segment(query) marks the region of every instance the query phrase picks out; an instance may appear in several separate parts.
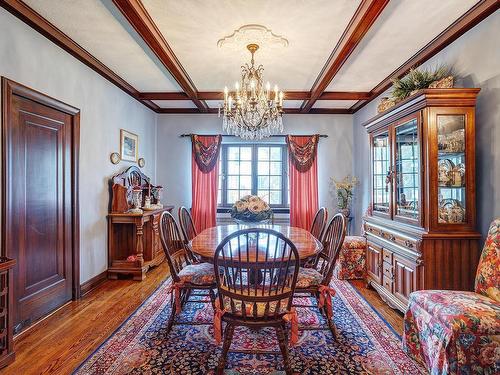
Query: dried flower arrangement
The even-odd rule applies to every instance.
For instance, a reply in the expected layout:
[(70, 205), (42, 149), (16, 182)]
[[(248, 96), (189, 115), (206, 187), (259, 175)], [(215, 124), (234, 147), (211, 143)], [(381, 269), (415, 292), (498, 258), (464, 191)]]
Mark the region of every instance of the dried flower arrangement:
[(337, 181), (331, 178), (331, 184), (334, 189), (336, 193), (337, 199), (337, 207), (347, 218), (350, 214), (350, 205), (352, 201), (354, 188), (359, 184), (359, 180), (355, 177), (349, 175), (345, 177), (341, 181)]
[(393, 86), (393, 90), (390, 97), (384, 97), (377, 108), (379, 113), (384, 111), (413, 94), (419, 90), (427, 88), (449, 88), (453, 87), (454, 78), (450, 68), (445, 65), (441, 65), (433, 69), (418, 69), (412, 68), (407, 75), (401, 78), (396, 78), (392, 80)]

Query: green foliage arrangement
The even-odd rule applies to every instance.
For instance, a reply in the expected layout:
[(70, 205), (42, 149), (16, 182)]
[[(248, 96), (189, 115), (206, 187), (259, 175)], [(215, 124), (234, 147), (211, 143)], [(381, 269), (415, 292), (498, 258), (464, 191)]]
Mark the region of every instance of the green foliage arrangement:
[(448, 76), (451, 74), (451, 69), (445, 65), (441, 65), (433, 69), (418, 69), (412, 68), (408, 74), (402, 78), (396, 78), (392, 80), (393, 86), (392, 97), (399, 101), (404, 99), (409, 96), (415, 91), (422, 89), (428, 88), (430, 84)]

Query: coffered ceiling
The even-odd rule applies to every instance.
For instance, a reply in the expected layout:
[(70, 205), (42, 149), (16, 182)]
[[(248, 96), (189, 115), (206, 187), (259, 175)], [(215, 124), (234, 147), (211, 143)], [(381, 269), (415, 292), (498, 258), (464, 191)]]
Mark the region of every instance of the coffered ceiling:
[(285, 110), (291, 113), (352, 113), (387, 88), (391, 78), (405, 74), (408, 69), (425, 61), (497, 9), (498, 2), (493, 0), (273, 0), (25, 0), (0, 0), (0, 4), (134, 97), (157, 112), (172, 113), (196, 113), (215, 112), (221, 100), (221, 91), (239, 78), (240, 66), (249, 60), (249, 52), (218, 47), (216, 42), (245, 24), (261, 24), (289, 41), (288, 48), (276, 48), (264, 43), (256, 54), (256, 63), (264, 65), (264, 77), (285, 91)]

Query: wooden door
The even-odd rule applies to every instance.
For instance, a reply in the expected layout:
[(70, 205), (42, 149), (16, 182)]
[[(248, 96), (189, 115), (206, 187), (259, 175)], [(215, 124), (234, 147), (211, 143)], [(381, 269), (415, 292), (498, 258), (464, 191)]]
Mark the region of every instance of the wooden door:
[(78, 280), (76, 242), (78, 238), (74, 204), (76, 200), (75, 177), (75, 110), (67, 111), (68, 106), (54, 105), (59, 103), (10, 81), (3, 82), (3, 115), (4, 197), (3, 222), (4, 254), (18, 261), (14, 269), (14, 330), (19, 331), (78, 295)]
[(416, 264), (394, 253), (393, 270), (393, 284), (394, 290), (393, 292), (396, 297), (406, 305), (408, 304), (409, 295), (417, 289), (417, 281)]
[(367, 247), (367, 257), (366, 261), (367, 265), (367, 272), (368, 276), (377, 283), (381, 284), (381, 278), (382, 256), (382, 249), (374, 244), (369, 243)]

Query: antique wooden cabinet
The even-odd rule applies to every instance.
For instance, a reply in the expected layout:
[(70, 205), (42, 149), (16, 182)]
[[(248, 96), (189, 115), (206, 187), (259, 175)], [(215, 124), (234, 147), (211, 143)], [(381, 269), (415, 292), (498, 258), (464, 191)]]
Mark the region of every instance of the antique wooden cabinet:
[[(151, 189), (150, 178), (141, 172), (135, 165), (110, 179), (110, 212), (108, 216), (108, 264), (107, 277), (115, 280), (119, 274), (132, 275), (134, 280), (140, 280), (144, 279), (149, 268), (160, 264), (165, 258), (160, 239), (160, 218), (163, 211), (172, 211), (173, 206), (166, 206), (162, 208), (150, 208), (138, 213), (129, 210), (132, 205), (132, 190), (135, 186), (142, 190), (140, 201), (143, 207), (146, 194), (150, 194)], [(124, 202), (119, 202), (120, 198)]]
[(13, 274), (12, 269), (16, 263), (15, 260), (4, 257), (0, 257), (0, 368), (4, 367), (13, 362), (15, 358), (13, 339), (13, 325), (14, 321), (13, 316)]
[(472, 290), (479, 256), (479, 235), (476, 231), (475, 186), (475, 103), (479, 89), (450, 88), (421, 90), (385, 112), (378, 115), (364, 124), (370, 136), (371, 154), (370, 160), (371, 190), (371, 203), (363, 224), (368, 243), (367, 250), (367, 281), (391, 307), (404, 311), (407, 305), (409, 293), (421, 289), (441, 289)]

